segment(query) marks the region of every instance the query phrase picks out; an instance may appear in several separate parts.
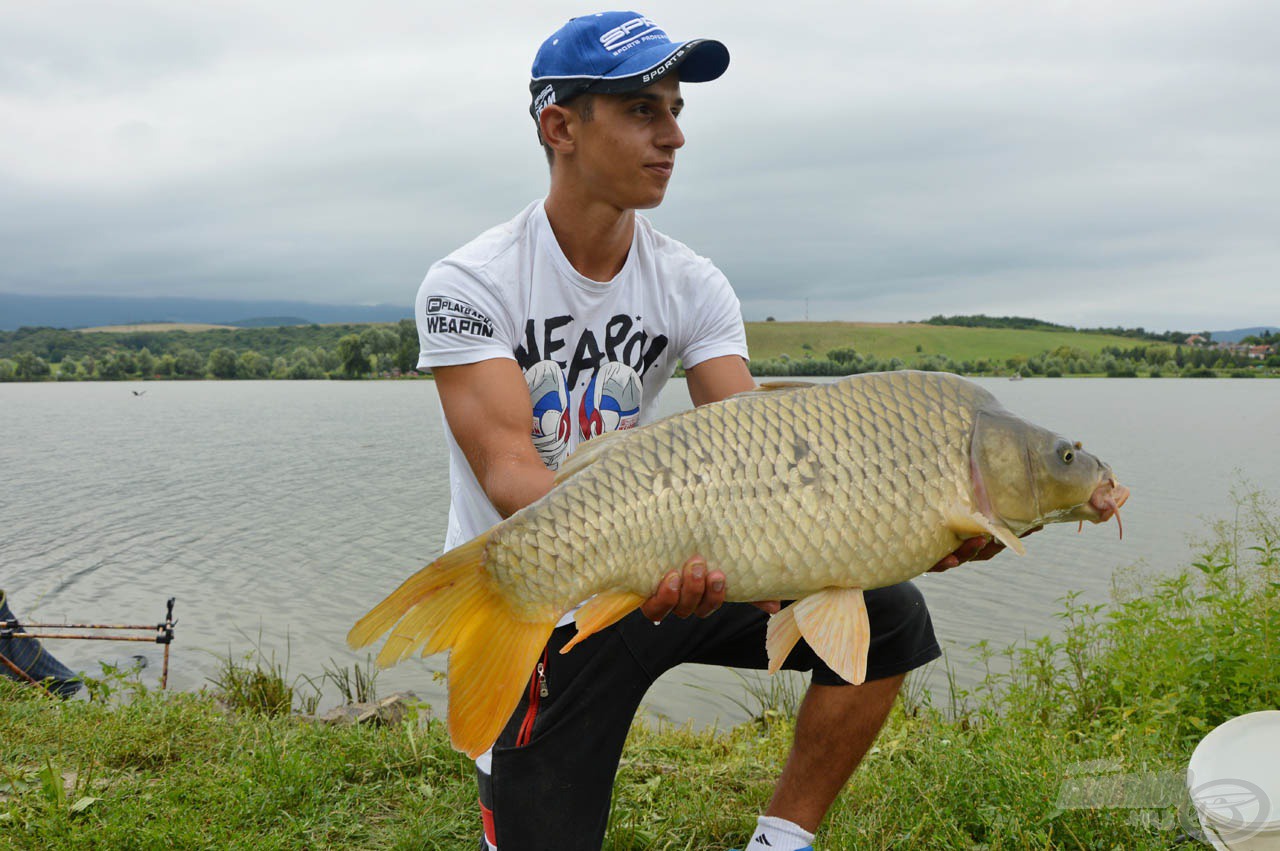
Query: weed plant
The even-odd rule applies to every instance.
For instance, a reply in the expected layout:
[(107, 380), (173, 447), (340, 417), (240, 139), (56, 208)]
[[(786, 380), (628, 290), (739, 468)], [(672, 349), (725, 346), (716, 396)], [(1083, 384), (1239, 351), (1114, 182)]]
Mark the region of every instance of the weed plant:
[[(1252, 496), (1176, 576), (1157, 578), (1130, 573), (1119, 578), (1114, 603), (1102, 608), (1069, 594), (1063, 601), (1063, 636), (988, 651), (987, 679), (939, 706), (917, 686), (900, 704), (819, 833), (817, 848), (828, 849), (1164, 849), (1183, 843), (1194, 826), (1187, 804), (1184, 767), (1203, 733), (1242, 712), (1280, 707), (1280, 527), (1275, 510)], [(231, 712), (210, 694), (136, 692), (129, 701), (54, 701), (32, 689), (0, 680), (0, 849), (230, 848), (275, 849), (348, 848), (472, 849), (479, 835), (472, 764), (450, 748), (442, 723), (423, 711), (388, 727), (325, 727), (283, 712), (285, 671), (260, 657), (276, 675), (219, 678), (247, 695), (263, 677), (273, 682)], [(794, 692), (781, 687), (756, 691), (757, 720), (722, 733), (636, 724), (618, 774), (606, 849), (724, 849), (743, 846), (791, 744)]]

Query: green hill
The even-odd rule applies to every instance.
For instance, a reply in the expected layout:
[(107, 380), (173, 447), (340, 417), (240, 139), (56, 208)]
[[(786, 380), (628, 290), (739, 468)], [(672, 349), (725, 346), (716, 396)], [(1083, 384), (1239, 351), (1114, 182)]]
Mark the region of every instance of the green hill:
[(752, 360), (772, 359), (786, 353), (792, 359), (803, 358), (807, 353), (819, 359), (832, 349), (851, 347), (860, 353), (884, 359), (896, 357), (909, 362), (920, 355), (941, 354), (957, 361), (985, 358), (1000, 361), (1018, 355), (1029, 357), (1064, 346), (1078, 349), (1092, 356), (1108, 346), (1128, 349), (1146, 342), (1126, 337), (1069, 331), (1029, 330), (943, 326), (915, 323), (790, 322), (750, 322), (745, 325)]

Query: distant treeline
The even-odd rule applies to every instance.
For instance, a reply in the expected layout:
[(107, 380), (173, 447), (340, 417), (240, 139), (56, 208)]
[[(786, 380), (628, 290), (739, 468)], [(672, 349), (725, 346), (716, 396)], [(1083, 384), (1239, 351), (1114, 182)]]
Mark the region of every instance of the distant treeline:
[[(1001, 328), (1025, 330), (1046, 330), (1103, 334), (1179, 344), (1184, 343), (1191, 334), (1187, 332), (1174, 331), (1162, 332), (1150, 332), (1141, 327), (1131, 328), (1113, 327), (1077, 328), (1027, 317), (1008, 316), (996, 317), (979, 314), (950, 316), (936, 315), (924, 321), (925, 324), (946, 326)], [(1202, 336), (1208, 337), (1208, 332), (1200, 332)]]
[(0, 381), (167, 379), (295, 379), (360, 378), (386, 373), (412, 371), (418, 358), (418, 336), (412, 319), (390, 325), (321, 325), (191, 331), (81, 332), (49, 328), (26, 328), (0, 333)]
[(1010, 375), (1056, 377), (1071, 375), (1104, 375), (1110, 377), (1217, 377), (1252, 377), (1262, 374), (1274, 374), (1280, 367), (1280, 355), (1273, 355), (1264, 361), (1236, 353), (1176, 345), (1138, 345), (1132, 348), (1105, 347), (1097, 356), (1071, 346), (1064, 346), (1029, 357), (1019, 355), (1003, 359), (985, 358), (958, 361), (941, 354), (922, 355), (910, 362), (897, 358), (886, 359), (858, 352), (850, 347), (833, 349), (823, 357), (791, 358), (785, 355), (775, 359), (751, 361), (751, 373), (757, 376), (837, 376), (902, 369), (951, 372), (966, 375)]
[[(189, 349), (207, 357), (216, 348), (229, 348), (239, 352), (251, 349), (271, 358), (288, 354), (298, 346), (334, 348), (340, 338), (352, 334), (359, 334), (372, 327), (396, 328), (392, 326), (347, 325), (302, 325), (227, 329), (112, 332), (86, 332), (44, 327), (24, 327), (14, 331), (0, 331), (0, 358), (11, 358), (20, 352), (30, 352), (54, 364), (69, 356), (79, 359), (89, 355), (99, 357), (114, 351), (140, 351), (145, 348), (155, 355)], [(412, 320), (404, 320), (401, 324), (413, 329)]]
[[(196, 331), (80, 332), (48, 328), (25, 328), (0, 334), (0, 381), (184, 379), (354, 379), (411, 373), (418, 362), (418, 335), (412, 319), (392, 325), (314, 325)], [(954, 359), (944, 354), (920, 354), (913, 359), (885, 358), (848, 347), (834, 348), (821, 357), (809, 350), (802, 358), (781, 357), (751, 361), (751, 372), (757, 376), (834, 376), (909, 368), (972, 375), (1012, 375), (1056, 377), (1071, 375), (1215, 377), (1275, 374), (1280, 367), (1280, 354), (1261, 360), (1234, 351), (1182, 345), (1161, 339), (1126, 348), (1109, 346), (1096, 355), (1069, 345), (1027, 357)], [(1005, 324), (981, 327), (1065, 328), (1033, 319), (976, 317), (935, 317), (930, 324), (948, 324), (952, 318)]]

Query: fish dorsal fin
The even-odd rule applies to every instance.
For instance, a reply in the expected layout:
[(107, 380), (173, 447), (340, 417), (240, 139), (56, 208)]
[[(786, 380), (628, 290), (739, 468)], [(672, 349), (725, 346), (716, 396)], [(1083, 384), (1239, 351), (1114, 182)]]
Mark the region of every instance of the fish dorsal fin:
[(1026, 551), (1025, 546), (1013, 531), (1001, 521), (992, 519), (976, 510), (958, 509), (949, 514), (946, 526), (961, 539), (981, 535), (989, 535), (1000, 541), (1020, 555), (1025, 555)]
[(598, 460), (604, 451), (622, 438), (631, 433), (632, 429), (605, 432), (582, 443), (570, 454), (558, 470), (552, 486), (558, 485)]
[(765, 395), (780, 392), (800, 390), (820, 386), (813, 382), (784, 380), (759, 383), (754, 389), (738, 393), (728, 397), (733, 399)]

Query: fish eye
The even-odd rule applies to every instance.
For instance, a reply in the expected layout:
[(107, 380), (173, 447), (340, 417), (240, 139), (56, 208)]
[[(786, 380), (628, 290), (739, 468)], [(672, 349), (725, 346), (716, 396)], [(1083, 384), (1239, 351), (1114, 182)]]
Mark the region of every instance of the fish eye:
[(1063, 463), (1068, 464), (1072, 463), (1076, 454), (1072, 448), (1066, 448), (1061, 451), (1060, 456)]

